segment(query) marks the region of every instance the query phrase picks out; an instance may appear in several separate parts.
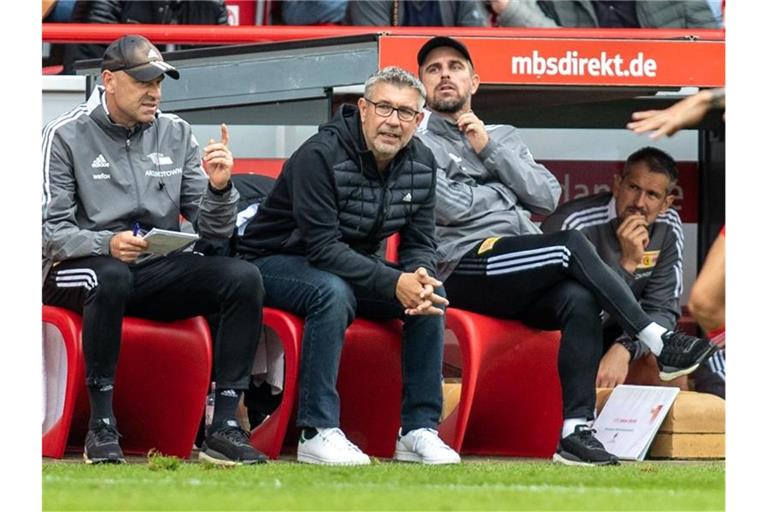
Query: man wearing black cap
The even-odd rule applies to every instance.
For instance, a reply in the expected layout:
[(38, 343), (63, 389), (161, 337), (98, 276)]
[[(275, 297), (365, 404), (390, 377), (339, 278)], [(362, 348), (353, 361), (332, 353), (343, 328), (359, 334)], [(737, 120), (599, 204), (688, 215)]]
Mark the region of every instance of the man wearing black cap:
[(673, 332), (655, 323), (643, 312), (627, 285), (600, 259), (594, 248), (580, 231), (564, 231), (546, 235), (530, 220), (531, 212), (546, 214), (555, 210), (561, 190), (556, 178), (544, 167), (536, 162), (513, 126), (503, 125), (486, 126), (471, 109), (471, 98), (481, 84), (468, 50), (459, 40), (438, 36), (428, 41), (418, 52), (419, 75), (427, 90), (427, 110), (416, 135), (433, 151), (437, 164), (436, 233), (438, 240), (438, 274), (454, 306), (499, 317), (518, 319), (535, 328), (562, 330), (558, 367), (562, 385), (564, 422), (554, 461), (574, 465), (601, 465), (618, 463), (616, 457), (605, 450), (591, 430), (596, 398), (594, 384), (602, 349), (601, 310), (611, 314), (631, 338), (636, 337), (657, 355), (663, 381), (692, 372), (717, 348), (708, 341)]
[[(178, 251), (164, 256), (152, 254), (142, 234), (153, 228), (180, 231), (179, 215), (191, 221), (200, 234), (209, 238), (228, 238), (235, 224), (238, 195), (230, 180), (233, 158), (227, 146), (229, 132), (222, 124), (222, 142), (212, 141), (201, 151), (188, 123), (178, 117), (158, 111), (163, 77), (179, 78), (179, 71), (164, 61), (158, 49), (142, 36), (127, 35), (110, 44), (102, 58), (102, 86), (97, 87), (86, 102), (48, 123), (43, 130), (43, 303), (70, 309), (82, 314), (82, 340), (91, 413), (84, 454), (86, 463), (124, 462), (111, 402), (124, 314), (166, 321), (218, 312), (221, 317), (215, 344), (214, 375), (217, 385), (213, 422), (201, 447), (200, 458), (221, 465), (262, 462), (266, 457), (251, 447), (248, 436), (235, 421), (235, 411), (243, 390), (247, 389), (252, 361), (260, 333), (263, 286), (259, 270), (246, 262), (224, 257), (209, 257)], [(200, 166), (204, 160), (208, 174)]]

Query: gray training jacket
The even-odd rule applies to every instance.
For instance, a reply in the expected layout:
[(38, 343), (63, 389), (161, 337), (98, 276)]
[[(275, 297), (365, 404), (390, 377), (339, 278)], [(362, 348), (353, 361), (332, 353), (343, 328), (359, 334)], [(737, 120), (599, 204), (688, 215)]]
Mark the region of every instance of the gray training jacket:
[(556, 178), (543, 166), (537, 163), (513, 126), (505, 125), (487, 125), (486, 129), (490, 139), (486, 147), (477, 155), (456, 124), (442, 116), (426, 111), (416, 135), (433, 151), (437, 163), (436, 232), (438, 243), (438, 276), (442, 281), (447, 278), (464, 255), (479, 242), (489, 237), (513, 236), (542, 233), (531, 219), (531, 213), (548, 214), (556, 208), (562, 190)]
[[(655, 221), (649, 227), (649, 241), (640, 264), (634, 274), (629, 274), (619, 263), (622, 253), (616, 233), (619, 225), (613, 193), (607, 192), (574, 200), (562, 205), (542, 223), (541, 229), (546, 233), (572, 229), (581, 231), (592, 243), (603, 261), (617, 273), (629, 286), (642, 308), (653, 321), (668, 329), (674, 329), (680, 316), (680, 298), (683, 291), (683, 256), (684, 238), (681, 220), (675, 209), (669, 209), (657, 216)], [(633, 358), (637, 359), (649, 351), (643, 343), (635, 342)], [(604, 326), (609, 327), (617, 323), (609, 316), (604, 319)]]
[(234, 230), (239, 193), (233, 188), (223, 193), (217, 193), (207, 186), (208, 178), (201, 166), (201, 150), (187, 122), (174, 115), (158, 112), (153, 122), (139, 125), (130, 130), (115, 124), (107, 117), (103, 88), (98, 87), (87, 101), (46, 124), (42, 135), (43, 176), (42, 234), (43, 279), (54, 262), (94, 255), (110, 255), (109, 242), (114, 233), (131, 229), (135, 221), (146, 231), (154, 227), (180, 231), (180, 214), (190, 221), (200, 235), (209, 238), (228, 238)]

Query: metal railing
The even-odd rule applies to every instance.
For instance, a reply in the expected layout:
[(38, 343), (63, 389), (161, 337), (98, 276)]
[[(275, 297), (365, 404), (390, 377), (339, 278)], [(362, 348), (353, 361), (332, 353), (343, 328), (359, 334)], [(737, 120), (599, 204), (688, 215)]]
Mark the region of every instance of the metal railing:
[(477, 28), (455, 27), (392, 27), (323, 25), (319, 26), (251, 26), (116, 24), (42, 23), (42, 40), (51, 43), (108, 43), (126, 34), (139, 33), (156, 43), (203, 44), (236, 44), (324, 38), (368, 34), (387, 34), (409, 36), (440, 35), (458, 37), (556, 38), (561, 39), (676, 39), (725, 41), (725, 29), (599, 29), (567, 28), (513, 28), (499, 27)]

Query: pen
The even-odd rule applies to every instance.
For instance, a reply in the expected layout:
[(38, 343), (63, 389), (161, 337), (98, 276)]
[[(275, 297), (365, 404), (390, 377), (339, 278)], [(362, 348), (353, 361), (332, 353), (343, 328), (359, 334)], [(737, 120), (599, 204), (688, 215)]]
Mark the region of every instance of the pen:
[(137, 236), (140, 230), (140, 226), (138, 222), (134, 222), (133, 225), (132, 232), (133, 230), (133, 236)]

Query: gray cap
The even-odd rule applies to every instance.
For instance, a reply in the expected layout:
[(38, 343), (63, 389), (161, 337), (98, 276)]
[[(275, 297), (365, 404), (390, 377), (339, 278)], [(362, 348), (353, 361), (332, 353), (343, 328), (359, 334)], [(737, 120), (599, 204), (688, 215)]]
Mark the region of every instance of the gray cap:
[(180, 75), (177, 69), (165, 62), (159, 50), (148, 40), (144, 37), (139, 35), (126, 35), (111, 43), (106, 50), (102, 59), (101, 70), (124, 71), (137, 80), (145, 82), (153, 80), (164, 74), (174, 79), (178, 79)]

